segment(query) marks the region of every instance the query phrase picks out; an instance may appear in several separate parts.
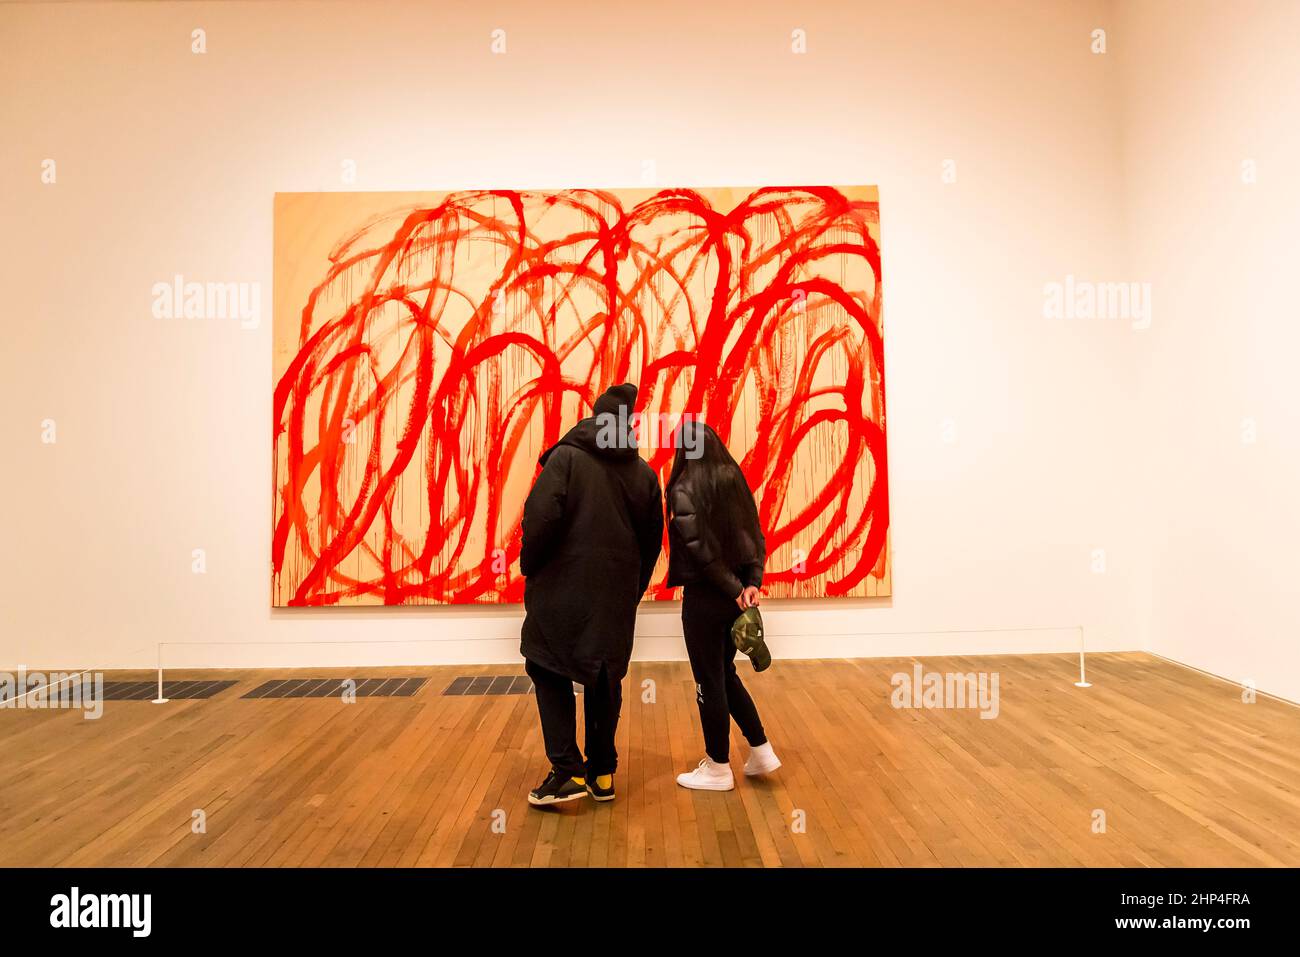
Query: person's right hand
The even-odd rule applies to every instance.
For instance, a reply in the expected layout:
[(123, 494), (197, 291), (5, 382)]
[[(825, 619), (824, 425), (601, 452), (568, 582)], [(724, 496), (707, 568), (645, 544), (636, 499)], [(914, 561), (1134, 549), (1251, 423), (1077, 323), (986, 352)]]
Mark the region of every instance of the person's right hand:
[(759, 605), (761, 600), (759, 589), (753, 586), (748, 586), (742, 590), (741, 594), (736, 599), (737, 606), (742, 610)]

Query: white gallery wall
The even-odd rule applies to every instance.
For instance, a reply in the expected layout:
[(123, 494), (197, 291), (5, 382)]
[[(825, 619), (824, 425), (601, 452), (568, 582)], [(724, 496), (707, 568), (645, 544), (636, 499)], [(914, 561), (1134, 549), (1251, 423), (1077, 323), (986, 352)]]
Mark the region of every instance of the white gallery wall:
[(1119, 4), (1117, 50), (1122, 68), (1125, 204), (1131, 271), (1152, 282), (1158, 296), (1151, 332), (1150, 367), (1143, 372), (1142, 410), (1150, 502), (1152, 598), (1148, 648), (1157, 653), (1300, 702), (1300, 435), (1300, 300), (1296, 293), (1300, 267), (1300, 2), (1227, 3), (1163, 1)]
[[(771, 601), (764, 607), (776, 654), (791, 657), (1073, 650), (1083, 627), (1090, 650), (1149, 648), (1237, 678), (1253, 668), (1262, 688), (1300, 697), (1284, 566), (1296, 508), (1277, 493), (1296, 477), (1296, 447), (1279, 437), (1296, 402), (1275, 337), (1283, 289), (1259, 290), (1246, 337), (1228, 341), (1237, 395), (1226, 403), (1209, 324), (1239, 306), (1250, 254), (1234, 252), (1236, 272), (1215, 274), (1206, 243), (1257, 232), (1227, 195), (1197, 214), (1166, 178), (1188, 152), (1151, 132), (1177, 91), (1161, 72), (1215, 26), (1210, 4), (1179, 5), (1179, 17), (1207, 22), (1165, 34), (1163, 5), (991, 0), (987, 2), (658, 4), (652, 14), (632, 5), (353, 3), (0, 5), (0, 184), (3, 349), (0, 353), (5, 547), (0, 550), (0, 667), (149, 667), (159, 652), (175, 667), (518, 661), (519, 606), (274, 611), (270, 608), (272, 195), (278, 191), (661, 185), (878, 184), (881, 191), (894, 595), (890, 600)], [(188, 280), (261, 284), (261, 321), (155, 319), (152, 287), (179, 274)], [(1147, 280), (1154, 282), (1152, 320), (1046, 317), (1045, 284)], [(1180, 137), (1252, 116), (1274, 142), (1250, 147), (1279, 165), (1295, 146), (1258, 101), (1245, 114), (1226, 100), (1201, 119), (1178, 118)], [(684, 658), (675, 605), (644, 608), (637, 657)], [(1233, 442), (1236, 422), (1255, 409), (1262, 436), (1251, 465), (1203, 446), (1208, 414)], [(1280, 266), (1286, 211), (1259, 192), (1257, 253)], [(1252, 604), (1252, 650), (1233, 645), (1224, 626)], [(1225, 493), (1218, 510), (1183, 511), (1212, 486)], [(1190, 186), (1210, 173), (1183, 165), (1172, 174)], [(1229, 167), (1240, 148), (1212, 144)], [(1183, 243), (1196, 274), (1166, 244)], [(1199, 412), (1184, 420), (1178, 388)], [(1191, 327), (1169, 329), (1184, 304)], [(1266, 554), (1235, 555), (1257, 538)]]

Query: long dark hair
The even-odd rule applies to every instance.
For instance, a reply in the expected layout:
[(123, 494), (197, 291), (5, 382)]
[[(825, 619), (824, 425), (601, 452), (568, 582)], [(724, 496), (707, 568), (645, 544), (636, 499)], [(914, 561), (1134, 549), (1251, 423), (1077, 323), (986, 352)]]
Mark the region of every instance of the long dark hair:
[(676, 451), (665, 495), (669, 521), (673, 518), (673, 490), (683, 480), (688, 482), (697, 517), (724, 559), (730, 565), (734, 560), (734, 546), (742, 537), (754, 542), (761, 534), (760, 522), (754, 498), (742, 470), (716, 432), (699, 419), (687, 419), (680, 425), (675, 436)]

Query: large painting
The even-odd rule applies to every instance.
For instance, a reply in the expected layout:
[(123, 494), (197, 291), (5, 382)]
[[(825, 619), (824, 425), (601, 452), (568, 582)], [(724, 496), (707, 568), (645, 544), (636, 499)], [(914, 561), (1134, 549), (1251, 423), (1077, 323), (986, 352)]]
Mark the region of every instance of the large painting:
[[(666, 481), (673, 456), (671, 429), (684, 413), (702, 416), (727, 442), (755, 493), (768, 544), (765, 592), (774, 597), (885, 596), (891, 589), (878, 193), (874, 187), (755, 188), (277, 194), (275, 204), (272, 602), (278, 606), (520, 602), (524, 583), (518, 569), (521, 511), (541, 453), (584, 415), (604, 388), (627, 380), (638, 386), (642, 454)], [(662, 559), (647, 597), (671, 598)]]

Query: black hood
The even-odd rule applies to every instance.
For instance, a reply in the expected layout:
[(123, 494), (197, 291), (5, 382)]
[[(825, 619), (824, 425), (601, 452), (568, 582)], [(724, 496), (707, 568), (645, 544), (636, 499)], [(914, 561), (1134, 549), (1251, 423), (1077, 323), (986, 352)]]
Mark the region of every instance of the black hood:
[[(606, 390), (595, 402), (592, 416), (582, 419), (540, 457), (539, 461), (543, 466), (556, 448), (566, 445), (577, 447), (599, 457), (618, 459), (632, 458), (639, 455), (636, 442), (630, 427), (631, 417), (637, 394), (637, 388), (628, 382)], [(624, 425), (623, 434), (618, 436), (620, 423)]]

